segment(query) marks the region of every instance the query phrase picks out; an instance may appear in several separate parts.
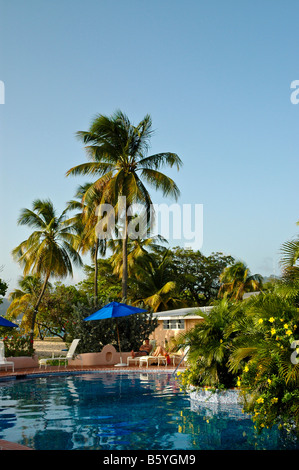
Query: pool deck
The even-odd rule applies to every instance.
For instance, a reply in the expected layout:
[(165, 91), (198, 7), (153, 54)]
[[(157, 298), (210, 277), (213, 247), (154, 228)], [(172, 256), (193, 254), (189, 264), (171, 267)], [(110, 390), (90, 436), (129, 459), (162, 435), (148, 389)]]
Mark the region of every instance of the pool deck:
[[(13, 372), (11, 371), (0, 370), (0, 382), (5, 380), (26, 378), (26, 377), (30, 376), (60, 373), (73, 373), (105, 371), (111, 371), (115, 372), (120, 371), (133, 371), (146, 373), (147, 372), (173, 372), (177, 369), (171, 365), (171, 367), (159, 366), (142, 367), (136, 366), (120, 367), (108, 366), (87, 367), (61, 366), (46, 366), (48, 367), (36, 368), (20, 369)], [(33, 450), (33, 449), (11, 442), (3, 440), (0, 440), (0, 450)], [(177, 370), (184, 370), (185, 366), (180, 366)]]
[(9, 370), (5, 371), (0, 369), (0, 379), (18, 378), (43, 374), (54, 373), (68, 372), (72, 373), (77, 372), (85, 372), (108, 371), (128, 371), (151, 372), (172, 372), (176, 370), (185, 370), (184, 366), (175, 367), (173, 366), (169, 366), (167, 367), (163, 365), (159, 366), (148, 366), (150, 367), (142, 366), (143, 367), (135, 366), (118, 367), (112, 366), (87, 366), (83, 367), (77, 366), (52, 366), (22, 369), (14, 370), (16, 371)]

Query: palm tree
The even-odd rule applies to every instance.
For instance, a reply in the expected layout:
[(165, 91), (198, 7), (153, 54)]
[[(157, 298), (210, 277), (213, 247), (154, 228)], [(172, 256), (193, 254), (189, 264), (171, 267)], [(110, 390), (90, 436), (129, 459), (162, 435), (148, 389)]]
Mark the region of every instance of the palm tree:
[(22, 210), (18, 222), (19, 225), (26, 225), (35, 229), (29, 237), (18, 245), (12, 252), (14, 259), (18, 261), (23, 268), (23, 272), (24, 276), (30, 274), (41, 277), (43, 281), (41, 289), (34, 306), (31, 329), (31, 339), (33, 343), (35, 321), (39, 306), (49, 281), (50, 276), (62, 278), (73, 274), (72, 262), (79, 266), (83, 265), (81, 259), (74, 247), (76, 237), (71, 231), (69, 223), (66, 223), (66, 210), (58, 217), (50, 200), (38, 200), (33, 201), (33, 206), (32, 210), (26, 208)]
[(173, 274), (171, 269), (172, 263), (172, 258), (170, 250), (164, 248), (162, 250), (158, 247), (146, 256), (137, 260), (135, 268), (135, 274), (132, 281), (133, 287), (133, 291), (136, 305), (142, 303), (151, 308), (153, 312), (174, 308), (183, 307), (185, 303), (179, 296), (176, 282), (173, 279)]
[(159, 170), (165, 165), (171, 167), (176, 166), (178, 170), (182, 164), (177, 154), (165, 152), (147, 156), (150, 138), (152, 134), (152, 122), (150, 116), (146, 115), (142, 121), (135, 127), (124, 113), (118, 111), (110, 117), (99, 115), (95, 118), (88, 131), (81, 131), (76, 134), (86, 145), (87, 154), (92, 161), (73, 167), (68, 171), (66, 175), (91, 175), (99, 177), (84, 194), (84, 200), (88, 205), (92, 200), (96, 190), (102, 193), (101, 203), (111, 204), (119, 214), (118, 199), (120, 195), (126, 197), (126, 203), (122, 237), (123, 243), (123, 262), (122, 295), (123, 299), (127, 299), (127, 282), (128, 278), (127, 267), (127, 261), (128, 221), (127, 210), (129, 206), (135, 203), (144, 203), (148, 214), (153, 203), (144, 182), (158, 190), (162, 190), (163, 195), (178, 198), (179, 190), (174, 181)]
[(98, 293), (98, 254), (105, 255), (106, 251), (106, 240), (98, 238), (95, 229), (98, 219), (96, 214), (96, 210), (101, 197), (99, 193), (95, 190), (92, 204), (91, 202), (87, 205), (84, 201), (84, 195), (92, 183), (88, 183), (79, 187), (75, 196), (75, 199), (68, 202), (67, 209), (72, 210), (78, 210), (78, 212), (71, 218), (68, 221), (77, 235), (75, 248), (84, 255), (89, 251), (94, 265), (94, 269), (95, 273), (94, 278), (94, 304), (97, 305)]
[(190, 383), (195, 386), (211, 386), (218, 387), (221, 385), (227, 387), (233, 387), (236, 376), (228, 369), (228, 361), (230, 354), (233, 334), (226, 334), (226, 330), (231, 324), (234, 318), (236, 309), (233, 303), (224, 298), (217, 302), (211, 311), (207, 314), (199, 310), (198, 315), (204, 320), (197, 323), (194, 327), (187, 331), (182, 333), (176, 337), (174, 343), (176, 347), (189, 348), (188, 353), (188, 360), (190, 376)]
[(219, 297), (222, 297), (224, 293), (231, 298), (237, 300), (241, 300), (245, 292), (255, 291), (259, 291), (262, 287), (262, 276), (258, 274), (251, 275), (248, 267), (242, 262), (238, 261), (232, 265), (224, 269), (224, 270), (220, 276), (220, 280), (221, 284), (219, 291)]
[[(22, 315), (22, 326), (26, 329), (30, 326), (33, 310), (38, 297), (42, 287), (42, 283), (40, 277), (29, 275), (23, 277), (19, 279), (18, 284), (19, 287), (17, 288), (9, 294), (9, 299), (13, 300), (7, 310), (7, 314), (9, 319), (14, 320), (20, 315)], [(50, 286), (50, 283), (47, 284)]]
[[(299, 268), (298, 264), (299, 256), (299, 238), (297, 237), (296, 239), (290, 240), (282, 244), (281, 251), (282, 256), (280, 262), (283, 268), (284, 272), (284, 277), (290, 280), (299, 280)], [(299, 225), (299, 220), (296, 224)]]

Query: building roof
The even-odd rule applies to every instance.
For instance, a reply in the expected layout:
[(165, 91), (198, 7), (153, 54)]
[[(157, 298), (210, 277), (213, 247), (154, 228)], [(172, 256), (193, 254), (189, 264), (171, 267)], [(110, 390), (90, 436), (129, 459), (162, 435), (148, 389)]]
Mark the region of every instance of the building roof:
[(188, 319), (199, 319), (204, 318), (197, 314), (201, 311), (204, 313), (209, 313), (210, 311), (213, 307), (209, 306), (211, 307), (191, 307), (165, 311), (159, 312), (154, 313), (153, 316), (160, 320), (184, 319), (187, 316)]

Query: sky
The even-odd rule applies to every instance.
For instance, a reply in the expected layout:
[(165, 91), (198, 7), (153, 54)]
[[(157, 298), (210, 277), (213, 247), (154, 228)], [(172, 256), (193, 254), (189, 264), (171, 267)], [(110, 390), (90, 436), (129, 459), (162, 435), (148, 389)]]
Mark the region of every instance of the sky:
[[(1, 278), (9, 284), (8, 293), (14, 289), (23, 271), (11, 256), (11, 250), (30, 235), (30, 229), (16, 224), (21, 208), (31, 208), (34, 199), (51, 199), (58, 213), (62, 212), (80, 184), (87, 178), (65, 177), (68, 169), (87, 160), (83, 145), (76, 137), (76, 131), (87, 130), (97, 114), (112, 115), (117, 109), (121, 110), (137, 125), (146, 115), (150, 113), (155, 131), (151, 141), (150, 154), (167, 151), (177, 153), (184, 163), (180, 171), (164, 169), (176, 182), (182, 192), (177, 204), (203, 205), (202, 252), (207, 256), (214, 252), (229, 254), (247, 264), (251, 272), (266, 276), (280, 273), (279, 263), (281, 244), (297, 236), (299, 215), (298, 192), (299, 104), (291, 102), (291, 83), (299, 78), (299, 35), (296, 0), (211, 0), (25, 0), (0, 0), (0, 84), (5, 86), (4, 102), (0, 104), (0, 253)], [(152, 199), (157, 204), (175, 202), (152, 190)], [(84, 276), (79, 270), (71, 282), (76, 283)], [(183, 241), (176, 241), (174, 245), (184, 245)]]

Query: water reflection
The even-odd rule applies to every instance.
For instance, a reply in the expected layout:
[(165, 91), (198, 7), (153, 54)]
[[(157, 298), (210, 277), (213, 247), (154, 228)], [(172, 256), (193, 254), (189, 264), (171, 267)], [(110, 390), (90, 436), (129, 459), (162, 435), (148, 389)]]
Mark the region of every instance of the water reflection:
[(217, 410), (210, 406), (192, 407), (188, 398), (179, 391), (179, 386), (171, 373), (98, 373), (53, 377), (43, 377), (10, 383), (0, 385), (0, 438), (5, 439), (39, 449), (77, 449), (130, 450), (144, 449), (149, 450), (169, 450), (222, 449), (278, 448), (282, 444), (274, 433), (265, 434), (263, 438), (256, 436), (250, 419), (238, 412), (237, 408)]

